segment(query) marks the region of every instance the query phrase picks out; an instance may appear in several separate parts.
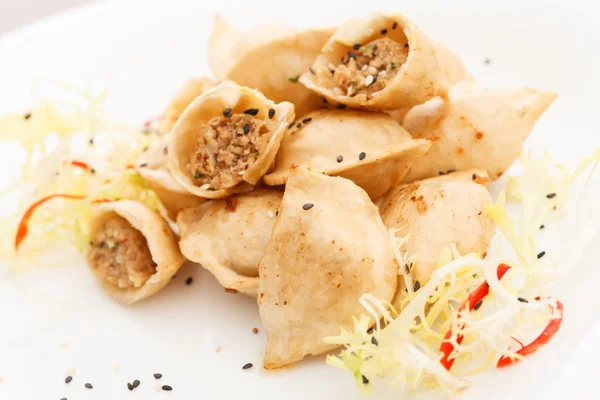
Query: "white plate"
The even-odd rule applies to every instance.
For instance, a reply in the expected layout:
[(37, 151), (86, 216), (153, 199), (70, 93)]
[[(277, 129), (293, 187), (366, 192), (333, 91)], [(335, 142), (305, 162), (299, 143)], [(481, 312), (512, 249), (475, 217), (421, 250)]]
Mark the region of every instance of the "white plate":
[[(332, 25), (374, 10), (396, 10), (414, 18), (428, 35), (441, 39), (457, 51), (473, 74), (487, 86), (511, 86), (528, 85), (557, 91), (561, 96), (536, 126), (527, 145), (550, 150), (560, 160), (572, 164), (599, 144), (598, 111), (600, 90), (597, 21), (598, 3), (593, 1), (504, 1), (495, 2), (447, 1), (325, 1), (174, 1), (164, 2), (115, 0), (84, 7), (46, 19), (0, 38), (0, 111), (26, 106), (32, 82), (52, 79), (105, 84), (110, 95), (108, 107), (113, 116), (136, 123), (159, 112), (172, 93), (187, 77), (210, 73), (204, 57), (213, 14), (217, 11), (244, 27), (274, 21), (299, 27)], [(61, 268), (33, 270), (15, 277), (5, 273), (0, 281), (0, 304), (3, 320), (0, 331), (0, 399), (148, 399), (161, 398), (184, 399), (239, 397), (254, 399), (359, 399), (349, 374), (324, 365), (322, 356), (273, 373), (260, 368), (266, 339), (254, 300), (224, 292), (209, 274), (190, 265), (182, 269), (172, 284), (157, 296), (132, 307), (124, 307), (108, 299), (95, 285), (83, 262)], [(565, 321), (560, 333), (542, 352), (506, 371), (492, 371), (476, 380), (464, 399), (506, 399), (597, 398), (599, 387), (597, 371), (599, 325), (590, 330), (598, 319), (599, 296), (594, 286), (597, 277), (573, 276), (582, 282), (564, 291)], [(598, 236), (580, 265), (597, 265), (600, 242)], [(173, 385), (173, 393), (155, 392), (156, 383)], [(140, 378), (142, 386), (129, 393), (125, 383)], [(64, 379), (68, 368), (76, 368), (73, 382), (65, 386)], [(398, 398), (397, 394), (384, 388), (378, 398)], [(191, 287), (183, 284), (188, 275), (195, 278)], [(241, 366), (251, 361), (256, 367), (242, 371)], [(151, 376), (155, 371), (165, 375), (159, 382)], [(92, 391), (83, 388), (86, 381), (95, 385)], [(253, 326), (260, 329), (258, 336), (252, 333)], [(120, 365), (120, 373), (112, 370), (116, 364)]]

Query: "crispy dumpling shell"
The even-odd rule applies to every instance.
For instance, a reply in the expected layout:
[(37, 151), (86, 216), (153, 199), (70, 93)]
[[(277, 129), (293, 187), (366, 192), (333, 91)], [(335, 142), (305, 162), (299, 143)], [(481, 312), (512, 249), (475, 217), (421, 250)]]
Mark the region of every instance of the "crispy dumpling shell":
[(451, 88), (448, 103), (443, 102), (439, 97), (410, 110), (403, 119), (403, 125), (414, 138), (423, 138), (433, 140), (433, 145), (427, 154), (415, 162), (403, 181), (408, 182), (435, 176), (442, 172), (475, 168), (486, 169), (493, 180), (501, 176), (521, 153), (522, 145), (538, 119), (556, 98), (556, 94), (528, 88), (514, 89), (483, 89), (473, 82), (462, 82)]
[(317, 355), (337, 347), (322, 341), (323, 337), (338, 334), (340, 327), (348, 329), (352, 328), (352, 317), (365, 312), (358, 300), (364, 293), (370, 293), (381, 300), (390, 301), (396, 291), (397, 279), (397, 268), (388, 239), (388, 234), (376, 207), (364, 191), (347, 179), (310, 172), (303, 167), (294, 168), (289, 177), (266, 253), (259, 266), (260, 277), (258, 303), (262, 322), (268, 334), (264, 363), (265, 368), (272, 369), (301, 360), (307, 355)]
[[(431, 144), (426, 140), (412, 140), (410, 135), (388, 114), (365, 112), (354, 110), (319, 110), (306, 115), (303, 121), (310, 117), (309, 122), (300, 122), (301, 128), (295, 126), (286, 132), (275, 161), (275, 168), (262, 179), (269, 185), (281, 185), (285, 183), (293, 165), (305, 166), (314, 172), (341, 176), (351, 180), (365, 190), (371, 198), (377, 198), (399, 183), (417, 158), (426, 153)], [(365, 157), (361, 160), (360, 155), (364, 151)], [(339, 155), (344, 159), (338, 163)]]
[(234, 290), (253, 297), (257, 297), (258, 285), (258, 266), (265, 253), (283, 193), (275, 190), (259, 189), (249, 193), (233, 196), (226, 199), (210, 201), (201, 206), (187, 209), (179, 213), (177, 220), (180, 236), (179, 246), (183, 254), (190, 260), (198, 263), (211, 272), (223, 287)]
[[(485, 171), (473, 170), (467, 172), (451, 174), (419, 181), (406, 185), (394, 191), (381, 206), (382, 218), (387, 228), (401, 229), (395, 234), (399, 237), (408, 235), (408, 241), (398, 250), (408, 258), (416, 256), (416, 261), (411, 270), (411, 276), (415, 284), (417, 280), (421, 286), (427, 283), (434, 269), (449, 261), (450, 247), (453, 243), (460, 254), (478, 253), (483, 258), (489, 249), (496, 225), (484, 210), (485, 205), (491, 202), (491, 198), (484, 185), (478, 183), (477, 179), (473, 179), (472, 174), (485, 178)], [(400, 310), (405, 294), (404, 290), (405, 286), (404, 279), (400, 277), (396, 296), (392, 305)]]
[[(245, 87), (240, 86), (230, 81), (224, 81), (194, 100), (181, 116), (174, 127), (168, 150), (168, 163), (170, 171), (175, 179), (186, 191), (201, 197), (211, 199), (223, 198), (232, 194), (250, 191), (271, 166), (279, 149), (280, 143), (288, 126), (294, 120), (294, 107), (291, 103), (285, 102), (275, 104), (258, 91)], [(209, 187), (197, 186), (191, 173), (187, 167), (198, 135), (202, 134), (208, 127), (207, 123), (214, 117), (220, 117), (227, 108), (231, 109), (233, 113), (241, 113), (248, 108), (255, 108), (259, 110), (255, 118), (268, 121), (270, 138), (265, 150), (258, 157), (255, 162), (246, 169), (242, 176), (243, 182), (231, 188), (213, 189)], [(270, 109), (275, 110), (275, 115), (271, 120), (268, 115)]]
[(168, 212), (169, 218), (175, 220), (178, 212), (184, 208), (196, 206), (205, 202), (206, 200), (190, 193), (184, 190), (174, 179), (167, 166), (167, 144), (170, 137), (170, 133), (168, 133), (146, 151), (142, 153), (138, 159), (135, 168), (139, 175), (142, 176), (150, 188), (154, 191), (165, 208)]
[(298, 77), (309, 69), (315, 59), (319, 54), (323, 46), (331, 36), (334, 30), (333, 28), (327, 28), (303, 31), (270, 40), (245, 52), (231, 67), (225, 78), (244, 86), (256, 88), (268, 98), (276, 102), (288, 101), (294, 104), (297, 116), (301, 116), (321, 105), (322, 101), (321, 97), (308, 89), (298, 82)]
[[(376, 13), (362, 19), (349, 21), (338, 28), (326, 44), (311, 69), (317, 73), (305, 72), (299, 79), (308, 88), (334, 102), (357, 108), (361, 107), (374, 110), (396, 110), (422, 103), (436, 96), (447, 96), (448, 84), (439, 63), (433, 44), (412, 21), (400, 14), (386, 14)], [(347, 56), (355, 44), (365, 44), (382, 37), (387, 37), (402, 45), (408, 43), (408, 58), (399, 68), (395, 75), (382, 90), (366, 95), (349, 96), (345, 93), (336, 93), (335, 86), (329, 71), (331, 63), (334, 67), (340, 64), (340, 59)]]
[(125, 304), (131, 304), (153, 295), (165, 287), (171, 280), (177, 271), (186, 260), (179, 250), (176, 237), (166, 221), (156, 212), (136, 201), (125, 200), (99, 204), (89, 226), (90, 237), (94, 237), (95, 233), (103, 226), (106, 221), (116, 215), (122, 217), (144, 236), (156, 267), (156, 272), (139, 288), (122, 289), (106, 280), (90, 265), (90, 270), (102, 288), (112, 297)]

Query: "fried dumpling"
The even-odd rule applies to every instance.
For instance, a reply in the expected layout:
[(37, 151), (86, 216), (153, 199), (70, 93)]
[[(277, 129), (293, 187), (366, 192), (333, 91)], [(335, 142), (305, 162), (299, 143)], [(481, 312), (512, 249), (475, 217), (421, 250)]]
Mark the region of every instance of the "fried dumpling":
[(396, 110), (422, 103), (436, 96), (447, 96), (448, 84), (439, 63), (434, 46), (413, 22), (399, 14), (382, 14), (376, 13), (363, 19), (349, 21), (338, 28), (327, 43), (309, 71), (304, 73), (299, 79), (305, 86), (330, 100), (356, 108), (360, 107), (376, 110)]
[(413, 163), (427, 151), (432, 144), (426, 140), (414, 140), (393, 118), (386, 114), (352, 110), (318, 110), (309, 114), (286, 132), (275, 161), (275, 168), (263, 178), (268, 185), (283, 185), (293, 165), (305, 166), (314, 172), (341, 176), (351, 180), (365, 190), (372, 199), (381, 196), (394, 186), (398, 185)]
[(185, 260), (178, 247), (176, 237), (165, 220), (156, 212), (139, 202), (128, 200), (122, 200), (99, 205), (89, 224), (91, 248), (87, 257), (90, 270), (104, 290), (110, 295), (121, 302), (128, 304), (134, 303), (156, 293), (166, 286)]
[(215, 199), (250, 190), (271, 167), (285, 132), (294, 117), (294, 106), (287, 102), (276, 104), (257, 91), (246, 87), (242, 87), (230, 81), (224, 81), (197, 98), (188, 106), (175, 125), (168, 149), (168, 164), (173, 177), (186, 191), (201, 197)]
[(225, 78), (242, 85), (258, 89), (268, 98), (276, 102), (288, 101), (294, 104), (297, 116), (302, 116), (311, 110), (318, 108), (322, 103), (322, 98), (299, 83), (298, 79), (301, 74), (308, 71), (323, 46), (331, 36), (334, 30), (333, 28), (326, 28), (298, 32), (268, 41), (245, 52), (230, 69)]
[(556, 98), (556, 94), (528, 88), (514, 89), (483, 89), (473, 82), (462, 82), (451, 88), (448, 102), (444, 102), (441, 98), (435, 98), (424, 104), (412, 108), (403, 118), (403, 125), (414, 138), (423, 138), (432, 140), (433, 144), (429, 152), (415, 163), (403, 180), (409, 182), (435, 176), (448, 171), (478, 168), (487, 170), (492, 180), (501, 176), (504, 172), (521, 153), (522, 145), (537, 120)]
[(188, 80), (179, 88), (165, 109), (159, 124), (159, 131), (162, 133), (166, 133), (171, 131), (176, 121), (188, 105), (198, 96), (216, 85), (216, 82), (206, 77), (202, 77), (198, 78), (193, 78)]
[(177, 220), (180, 236), (179, 246), (185, 257), (200, 264), (211, 272), (223, 287), (256, 297), (258, 289), (258, 266), (265, 253), (281, 200), (283, 192), (265, 189), (259, 189), (249, 193), (232, 196), (225, 199), (209, 201), (201, 206), (187, 209), (179, 213)]
[(323, 342), (322, 338), (338, 333), (341, 326), (349, 330), (352, 326), (352, 317), (365, 312), (358, 299), (367, 292), (384, 301), (391, 300), (396, 290), (397, 280), (397, 267), (388, 239), (388, 233), (375, 206), (363, 190), (347, 179), (311, 172), (301, 166), (291, 171), (267, 249), (259, 267), (260, 279), (258, 301), (261, 319), (268, 335), (264, 364), (267, 369), (275, 368), (298, 361), (308, 355), (320, 354), (337, 346)]
[[(411, 184), (403, 185), (398, 189), (391, 192), (380, 206), (383, 221), (387, 228), (394, 229), (397, 237), (409, 237), (399, 249), (400, 253), (413, 263), (410, 272), (412, 282), (417, 288), (427, 283), (434, 269), (449, 261), (450, 247), (454, 245), (460, 254), (476, 253), (484, 257), (489, 248), (495, 229), (495, 224), (484, 210), (485, 205), (491, 202), (491, 198), (485, 186), (477, 182), (486, 183), (486, 173), (482, 170), (470, 170), (415, 182)], [(404, 294), (405, 284), (402, 276), (399, 281), (397, 294), (393, 303), (399, 309)]]
[(435, 39), (431, 39), (431, 42), (435, 50), (438, 61), (446, 80), (447, 85), (450, 87), (461, 81), (470, 81), (475, 80), (468, 72), (461, 59), (444, 43)]
[(202, 204), (206, 200), (190, 193), (183, 189), (174, 179), (167, 166), (167, 153), (168, 149), (167, 144), (170, 137), (170, 133), (168, 133), (146, 151), (141, 153), (136, 163), (135, 168), (139, 175), (143, 177), (149, 187), (154, 191), (165, 208), (168, 212), (169, 218), (175, 220), (177, 213), (182, 209)]

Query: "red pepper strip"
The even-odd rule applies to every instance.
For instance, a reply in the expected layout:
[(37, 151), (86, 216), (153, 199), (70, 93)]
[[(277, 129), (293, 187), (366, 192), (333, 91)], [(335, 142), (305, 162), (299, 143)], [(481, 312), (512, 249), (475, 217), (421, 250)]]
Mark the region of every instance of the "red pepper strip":
[[(471, 312), (478, 302), (488, 295), (489, 291), (489, 286), (487, 281), (482, 283), (479, 287), (469, 294), (468, 298), (462, 303), (459, 309), (459, 313), (467, 309)], [(449, 358), (454, 349), (454, 345), (448, 341), (452, 335), (452, 328), (446, 334), (440, 347), (440, 351), (443, 355), (440, 361), (443, 366), (449, 371), (455, 360), (454, 358), (450, 359)], [(497, 276), (499, 280), (503, 277), (510, 268), (511, 267), (505, 264), (500, 264), (497, 269)], [(456, 340), (458, 344), (462, 344), (463, 336), (459, 334)]]
[[(532, 342), (526, 346), (523, 347), (515, 353), (526, 356), (535, 352), (550, 340), (559, 329), (563, 318), (563, 305), (560, 301), (556, 301), (556, 309), (559, 314), (557, 318), (552, 318), (542, 333)], [(514, 359), (509, 356), (502, 356), (497, 363), (497, 368), (502, 368), (513, 364), (521, 360), (518, 359)]]
[(97, 199), (92, 201), (92, 204), (106, 203), (110, 202), (114, 201), (113, 200), (105, 198), (100, 198), (102, 199)]
[(86, 197), (81, 195), (59, 194), (53, 194), (45, 197), (32, 204), (25, 212), (19, 223), (16, 234), (15, 239), (15, 251), (17, 251), (22, 241), (24, 240), (28, 233), (28, 225), (29, 221), (35, 210), (45, 202), (54, 198), (63, 198), (80, 200)]
[(158, 116), (153, 118), (152, 118), (144, 122), (143, 126), (145, 127), (149, 127), (152, 122), (159, 121), (164, 118), (162, 117), (164, 116)]
[(75, 160), (74, 160), (69, 163), (73, 166), (78, 167), (85, 170), (89, 170), (90, 168), (88, 164), (84, 162)]

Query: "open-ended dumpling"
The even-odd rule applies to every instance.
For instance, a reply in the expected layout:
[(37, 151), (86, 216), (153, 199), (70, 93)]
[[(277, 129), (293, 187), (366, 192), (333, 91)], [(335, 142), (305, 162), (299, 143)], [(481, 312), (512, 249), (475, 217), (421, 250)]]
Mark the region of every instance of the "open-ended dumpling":
[(225, 199), (210, 201), (201, 206), (187, 209), (179, 213), (177, 220), (180, 236), (179, 246), (183, 254), (190, 260), (199, 263), (213, 274), (223, 287), (256, 297), (258, 289), (258, 266), (265, 253), (281, 200), (283, 192), (265, 189), (259, 189), (249, 193), (232, 196)]
[(272, 165), (287, 127), (294, 118), (294, 106), (287, 102), (276, 104), (257, 91), (228, 81), (224, 81), (197, 98), (188, 106), (175, 125), (168, 149), (168, 166), (175, 180), (187, 191), (198, 196), (211, 199), (222, 198), (232, 194), (251, 190)]
[[(490, 245), (495, 229), (495, 224), (483, 209), (492, 200), (485, 186), (477, 182), (486, 182), (486, 173), (482, 170), (471, 170), (415, 182), (411, 184), (404, 185), (390, 193), (380, 207), (383, 221), (387, 228), (397, 229), (396, 236), (401, 237), (408, 235), (408, 239), (400, 248), (400, 253), (408, 258), (414, 258), (413, 266), (410, 270), (413, 283), (419, 282), (416, 287), (426, 284), (432, 273), (441, 263), (451, 261), (447, 259), (451, 245), (455, 245), (460, 254), (476, 253), (484, 257)], [(400, 278), (397, 293), (393, 303), (399, 309), (402, 300), (405, 283)]]
[(271, 369), (301, 360), (304, 356), (320, 354), (337, 346), (323, 342), (323, 337), (338, 334), (340, 326), (347, 329), (352, 328), (352, 317), (365, 312), (358, 299), (364, 294), (369, 293), (381, 300), (390, 301), (395, 293), (397, 284), (397, 266), (388, 239), (388, 234), (377, 209), (363, 190), (347, 179), (327, 176), (299, 167), (291, 171), (267, 249), (259, 268), (260, 279), (258, 300), (260, 315), (268, 336), (264, 367)]
[(276, 102), (288, 101), (294, 104), (296, 115), (301, 116), (322, 105), (322, 98), (298, 82), (298, 77), (309, 69), (324, 45), (333, 33), (334, 28), (326, 28), (303, 31), (291, 34), (268, 41), (245, 52), (228, 71), (226, 78), (244, 86), (256, 88), (268, 98)]
[(428, 153), (417, 161), (403, 180), (409, 182), (434, 176), (452, 170), (462, 170), (472, 168), (487, 169), (491, 179), (498, 179), (521, 153), (522, 145), (537, 120), (556, 98), (556, 94), (528, 88), (514, 89), (483, 89), (473, 82), (461, 82), (451, 88), (448, 102), (444, 102), (441, 98), (435, 98), (424, 104), (412, 108), (403, 118), (403, 125), (414, 138), (424, 138), (432, 140), (433, 144)]
[(139, 202), (128, 200), (100, 204), (90, 222), (90, 240), (91, 248), (88, 254), (88, 266), (101, 286), (110, 295), (121, 302), (129, 304), (139, 301), (156, 293), (166, 286), (185, 260), (178, 247), (176, 237), (165, 220), (157, 213)]
[(201, 77), (199, 78), (192, 78), (185, 82), (177, 91), (164, 111), (159, 124), (159, 131), (162, 133), (170, 132), (179, 117), (188, 105), (198, 96), (216, 85), (216, 82), (206, 77)]
[(353, 110), (318, 110), (307, 115), (286, 133), (275, 161), (275, 168), (263, 178), (266, 184), (273, 185), (284, 185), (292, 165), (307, 166), (311, 171), (331, 175), (338, 175), (351, 180), (365, 190), (371, 198), (379, 197), (400, 182), (416, 159), (424, 155), (432, 144), (426, 140), (412, 140), (411, 136), (389, 115), (382, 113), (376, 113)]
[(175, 220), (177, 213), (182, 209), (202, 204), (205, 200), (186, 191), (175, 181), (167, 166), (167, 155), (168, 149), (167, 144), (171, 133), (167, 133), (157, 142), (139, 156), (135, 166), (136, 170), (139, 175), (143, 177), (149, 187), (154, 191), (165, 208), (168, 212), (169, 218)]
[(335, 102), (354, 107), (361, 107), (379, 110), (394, 110), (422, 103), (437, 95), (446, 96), (448, 87), (444, 73), (441, 68), (433, 45), (414, 23), (400, 14), (373, 14), (363, 19), (350, 21), (338, 28), (325, 46), (309, 72), (305, 72), (299, 79), (305, 86)]

